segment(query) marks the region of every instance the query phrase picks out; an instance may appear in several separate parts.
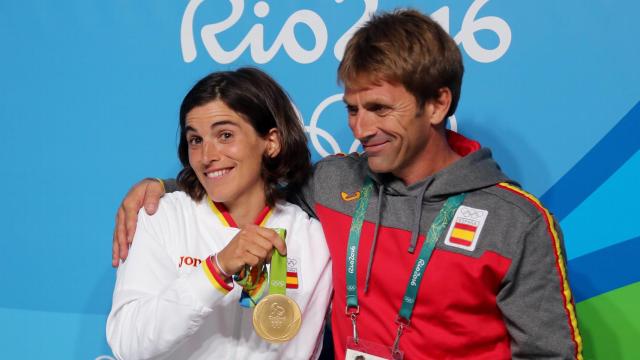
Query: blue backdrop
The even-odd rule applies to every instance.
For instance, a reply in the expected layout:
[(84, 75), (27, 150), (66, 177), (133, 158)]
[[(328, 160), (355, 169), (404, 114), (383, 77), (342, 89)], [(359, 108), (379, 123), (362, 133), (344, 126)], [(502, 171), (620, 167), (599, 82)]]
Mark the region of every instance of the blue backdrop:
[(640, 232), (634, 209), (640, 198), (635, 188), (640, 170), (639, 26), (635, 14), (640, 13), (640, 3), (633, 1), (507, 1), (503, 0), (427, 1), (339, 0), (329, 1), (233, 0), (149, 1), (26, 0), (0, 3), (0, 122), (0, 178), (2, 182), (0, 276), (0, 358), (37, 358), (112, 359), (103, 331), (110, 306), (115, 272), (110, 265), (113, 219), (120, 200), (133, 183), (146, 176), (173, 177), (177, 171), (177, 117), (180, 100), (197, 79), (212, 71), (247, 65), (259, 66), (274, 76), (290, 93), (308, 131), (314, 160), (331, 153), (358, 149), (348, 129), (335, 72), (345, 43), (356, 26), (375, 10), (411, 6), (433, 15), (457, 41), (463, 53), (466, 69), (460, 105), (450, 126), (491, 148), (507, 174), (518, 180), (556, 214), (564, 230), (569, 268), (588, 358), (631, 358), (640, 352), (640, 312), (634, 304), (640, 299), (640, 267), (632, 265), (640, 249)]

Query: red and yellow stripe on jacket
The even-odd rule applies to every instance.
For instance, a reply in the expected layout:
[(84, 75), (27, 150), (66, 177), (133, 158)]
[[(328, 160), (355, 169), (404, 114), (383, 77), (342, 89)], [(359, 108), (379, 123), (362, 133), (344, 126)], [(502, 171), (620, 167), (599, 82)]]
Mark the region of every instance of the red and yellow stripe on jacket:
[(220, 274), (220, 272), (217, 268), (213, 263), (211, 257), (208, 257), (205, 261), (203, 266), (201, 266), (206, 276), (210, 282), (214, 287), (225, 295), (233, 289), (233, 285), (227, 284)]
[(556, 230), (555, 221), (553, 217), (546, 208), (543, 207), (539, 200), (532, 195), (517, 187), (507, 183), (501, 183), (496, 186), (516, 194), (524, 198), (540, 211), (544, 218), (554, 251), (556, 268), (557, 268), (560, 285), (564, 302), (564, 307), (571, 332), (573, 341), (575, 345), (576, 359), (582, 360), (582, 339), (580, 335), (577, 323), (577, 319), (572, 295), (567, 278), (567, 271), (565, 265), (565, 261), (563, 257), (559, 236)]
[[(233, 227), (238, 228), (237, 224), (226, 207), (223, 203), (217, 203), (208, 198), (208, 202), (211, 209), (214, 214), (220, 221), (224, 226), (229, 227)], [(272, 210), (269, 206), (265, 206), (258, 215), (254, 221), (254, 224), (261, 226), (264, 226), (272, 214)]]

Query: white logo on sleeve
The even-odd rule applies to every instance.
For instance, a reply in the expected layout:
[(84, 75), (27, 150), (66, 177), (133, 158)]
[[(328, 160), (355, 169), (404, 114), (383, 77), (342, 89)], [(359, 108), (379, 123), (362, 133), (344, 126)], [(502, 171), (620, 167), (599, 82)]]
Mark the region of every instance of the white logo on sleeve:
[(300, 283), (299, 271), (300, 267), (300, 261), (295, 258), (289, 257), (287, 260), (287, 268), (286, 289), (299, 289), (301, 284)]

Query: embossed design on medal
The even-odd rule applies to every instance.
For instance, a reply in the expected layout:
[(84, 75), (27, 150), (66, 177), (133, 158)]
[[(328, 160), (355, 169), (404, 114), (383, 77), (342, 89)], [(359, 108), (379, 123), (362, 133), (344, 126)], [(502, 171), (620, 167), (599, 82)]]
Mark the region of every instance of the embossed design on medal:
[(298, 333), (301, 323), (301, 313), (297, 304), (290, 298), (285, 295), (278, 294), (268, 295), (268, 296), (261, 300), (255, 308), (253, 319), (254, 327), (259, 336), (268, 341), (274, 343), (282, 343), (290, 340)]
[(278, 303), (274, 302), (270, 307), (270, 312), (268, 318), (271, 322), (271, 326), (275, 329), (280, 329), (284, 325), (285, 319), (285, 308)]

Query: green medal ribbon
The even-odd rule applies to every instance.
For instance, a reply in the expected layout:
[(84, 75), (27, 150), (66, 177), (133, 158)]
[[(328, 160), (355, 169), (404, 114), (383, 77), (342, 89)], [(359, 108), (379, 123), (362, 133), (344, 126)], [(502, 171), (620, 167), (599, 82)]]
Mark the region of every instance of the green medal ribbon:
[[(271, 260), (269, 279), (269, 294), (278, 294), (285, 295), (286, 291), (287, 256), (279, 253), (277, 249), (273, 253)], [(272, 229), (277, 232), (280, 237), (284, 240), (286, 239), (286, 230), (281, 228)]]
[(356, 278), (358, 247), (360, 235), (366, 212), (371, 192), (373, 188), (373, 182), (370, 177), (367, 177), (364, 182), (362, 190), (356, 206), (355, 213), (353, 217), (348, 240), (348, 245), (346, 258), (347, 308), (358, 308), (357, 287), (357, 278)]

